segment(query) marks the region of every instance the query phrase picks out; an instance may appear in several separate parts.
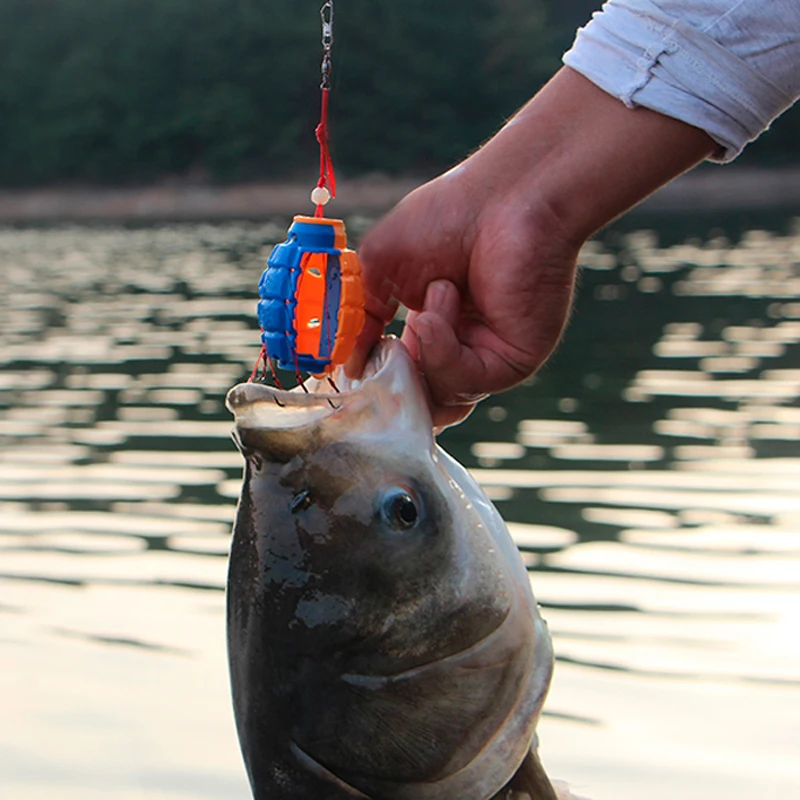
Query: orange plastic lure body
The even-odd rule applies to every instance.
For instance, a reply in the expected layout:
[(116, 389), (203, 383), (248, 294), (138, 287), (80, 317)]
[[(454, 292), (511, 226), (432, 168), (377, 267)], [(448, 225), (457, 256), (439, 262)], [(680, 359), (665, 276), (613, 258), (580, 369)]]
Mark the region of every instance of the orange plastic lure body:
[(258, 319), (262, 330), (261, 338), (268, 355), (280, 368), (295, 372), (304, 371), (317, 375), (329, 374), (334, 367), (346, 361), (364, 324), (364, 294), (360, 265), (356, 252), (347, 248), (344, 222), (340, 220), (297, 215), (289, 229), (287, 240), (273, 249), (259, 283)]

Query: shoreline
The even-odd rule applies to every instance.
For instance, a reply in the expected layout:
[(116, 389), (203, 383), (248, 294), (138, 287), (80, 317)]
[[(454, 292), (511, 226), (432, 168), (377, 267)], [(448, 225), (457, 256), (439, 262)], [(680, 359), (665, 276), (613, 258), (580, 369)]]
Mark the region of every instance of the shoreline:
[[(133, 188), (56, 188), (0, 190), (0, 224), (105, 222), (112, 223), (135, 222), (259, 220), (313, 212), (309, 197), (309, 185), (296, 182), (243, 184), (228, 186), (167, 184)], [(800, 214), (800, 166), (768, 169), (728, 166), (705, 166), (677, 178), (628, 213), (666, 213), (684, 211), (726, 211), (796, 207)], [(388, 210), (422, 181), (414, 179), (378, 176), (339, 181), (338, 197), (329, 208), (332, 215), (343, 216), (360, 213), (379, 215)]]

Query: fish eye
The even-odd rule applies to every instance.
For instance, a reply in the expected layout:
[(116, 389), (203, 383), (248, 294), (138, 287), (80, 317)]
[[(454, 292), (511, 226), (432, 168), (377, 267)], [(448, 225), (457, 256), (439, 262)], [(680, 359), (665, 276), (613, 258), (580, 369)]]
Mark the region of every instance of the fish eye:
[(389, 490), (383, 498), (381, 506), (381, 514), (385, 522), (394, 529), (404, 531), (413, 528), (419, 520), (419, 508), (417, 502), (406, 488), (396, 487)]

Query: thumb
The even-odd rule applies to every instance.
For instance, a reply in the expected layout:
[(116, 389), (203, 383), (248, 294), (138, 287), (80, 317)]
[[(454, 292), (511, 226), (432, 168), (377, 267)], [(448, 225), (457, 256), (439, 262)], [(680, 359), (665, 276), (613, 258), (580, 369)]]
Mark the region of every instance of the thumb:
[(473, 405), (484, 396), (478, 389), (484, 369), (483, 363), (476, 352), (459, 341), (456, 333), (460, 312), (460, 298), (458, 290), (451, 281), (439, 280), (431, 283), (427, 290), (423, 310), (415, 314), (410, 314), (403, 335), (403, 340), (417, 360), (429, 389), (435, 410), (439, 407)]

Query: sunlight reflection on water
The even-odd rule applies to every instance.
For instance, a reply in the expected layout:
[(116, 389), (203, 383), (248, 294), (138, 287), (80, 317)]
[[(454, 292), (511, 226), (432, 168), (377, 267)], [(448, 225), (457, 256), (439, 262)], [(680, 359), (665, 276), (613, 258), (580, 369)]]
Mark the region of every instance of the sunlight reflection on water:
[[(583, 250), (583, 288), (569, 333), (556, 356), (534, 381), (481, 407), (468, 422), (443, 436), (445, 445), (472, 470), (497, 503), (521, 548), (555, 639), (559, 663), (539, 735), (548, 769), (596, 800), (725, 797), (729, 800), (800, 795), (800, 490), (800, 223), (776, 228), (661, 245), (656, 231), (608, 232)], [(223, 593), (230, 525), (242, 471), (223, 404), (225, 390), (248, 375), (258, 351), (253, 295), (264, 257), (284, 225), (171, 225), (147, 230), (68, 228), (0, 231), (0, 444), (0, 659), (12, 668), (0, 671), (0, 797), (56, 800), (99, 798), (248, 798), (232, 720), (224, 648)]]

